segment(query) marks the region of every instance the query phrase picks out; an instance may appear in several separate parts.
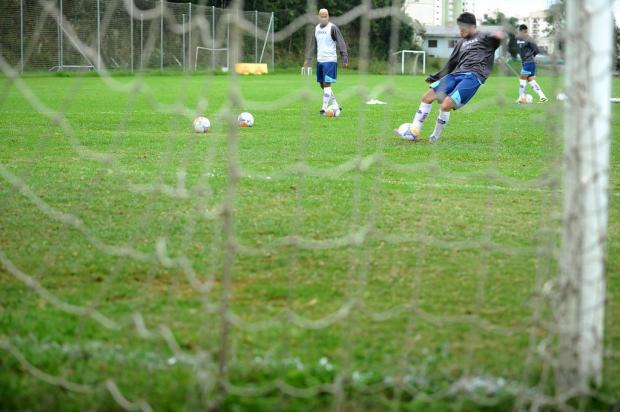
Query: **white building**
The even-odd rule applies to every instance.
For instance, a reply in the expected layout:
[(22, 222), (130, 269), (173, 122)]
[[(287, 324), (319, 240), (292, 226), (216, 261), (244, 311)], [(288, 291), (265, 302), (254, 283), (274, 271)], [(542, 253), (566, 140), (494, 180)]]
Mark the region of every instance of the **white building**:
[(413, 19), (427, 26), (448, 26), (456, 24), (456, 18), (463, 12), (474, 12), (475, 4), (475, 0), (406, 0), (404, 8), (406, 13)]
[[(457, 42), (460, 38), (459, 31), (457, 26), (427, 26), (426, 31), (423, 35), (422, 49), (430, 56), (448, 59)], [(484, 32), (493, 32), (502, 30), (502, 26), (479, 26), (478, 29)], [(502, 55), (504, 46), (500, 46), (497, 50), (495, 56), (496, 59)]]
[(519, 24), (524, 24), (528, 26), (529, 35), (534, 38), (543, 54), (549, 54), (553, 52), (553, 40), (548, 35), (548, 31), (550, 28), (549, 24), (545, 20), (546, 12), (542, 10), (538, 11), (532, 12), (525, 16), (520, 18)]

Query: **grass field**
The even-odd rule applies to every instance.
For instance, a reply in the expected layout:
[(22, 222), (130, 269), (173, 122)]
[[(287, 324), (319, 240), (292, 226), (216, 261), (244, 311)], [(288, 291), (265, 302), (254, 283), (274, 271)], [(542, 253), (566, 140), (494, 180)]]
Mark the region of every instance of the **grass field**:
[[(222, 410), (320, 410), (505, 411), (553, 395), (553, 319), (542, 286), (556, 275), (561, 228), (561, 103), (516, 106), (517, 80), (493, 76), (469, 105), (453, 114), (439, 144), (427, 144), (437, 111), (435, 106), (418, 144), (397, 140), (390, 130), (411, 119), (425, 86), (422, 78), (342, 74), (334, 90), (345, 111), (336, 120), (318, 116), (321, 95), (314, 82), (293, 73), (241, 78), (231, 86), (229, 76), (146, 76), (130, 91), (134, 77), (26, 77), (17, 82), (0, 80), (0, 410), (118, 410), (131, 407), (158, 410), (199, 410), (219, 405)], [(611, 410), (620, 392), (620, 278), (620, 151), (619, 106), (614, 106), (611, 176), (611, 204), (608, 242), (605, 388), (584, 410)], [(205, 136), (191, 133), (191, 118), (198, 108), (212, 120), (212, 130)], [(246, 109), (256, 116), (255, 128), (229, 130), (229, 122)], [(538, 81), (553, 96), (559, 80), (544, 77)], [(385, 100), (387, 105), (363, 105), (367, 96)], [(620, 83), (615, 79), (613, 95), (620, 96)]]

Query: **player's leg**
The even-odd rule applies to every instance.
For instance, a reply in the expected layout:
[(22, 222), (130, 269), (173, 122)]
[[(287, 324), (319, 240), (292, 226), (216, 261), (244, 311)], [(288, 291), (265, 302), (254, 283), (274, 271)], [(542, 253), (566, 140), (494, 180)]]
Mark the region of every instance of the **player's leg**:
[(535, 64), (533, 64), (533, 68), (532, 73), (528, 78), (529, 85), (531, 86), (534, 91), (538, 94), (539, 98), (539, 103), (543, 103), (547, 101), (549, 101), (548, 100), (545, 95), (541, 88), (535, 79), (535, 73), (536, 71)]
[(327, 82), (323, 82), (322, 84), (323, 92), (323, 97), (322, 104), (321, 113), (324, 113), (328, 106), (333, 94), (332, 91), (331, 87), (331, 83)]
[(413, 123), (412, 130), (413, 134), (419, 135), (423, 125), (431, 110), (433, 101), (437, 100), (442, 101), (444, 97), (453, 90), (456, 84), (454, 80), (454, 76), (449, 74), (430, 85), (428, 90), (422, 97), (421, 102), (412, 122)]
[(337, 62), (330, 62), (328, 63), (324, 63), (324, 79), (325, 83), (323, 102), (323, 111), (333, 102), (334, 105), (339, 106), (332, 88), (332, 84), (337, 81)]
[(317, 62), (316, 73), (317, 82), (318, 82), (322, 90), (322, 95), (323, 103), (319, 114), (324, 116), (326, 107), (325, 103), (325, 89), (326, 85), (324, 75), (324, 63)]
[(519, 81), (519, 98), (517, 99), (517, 103), (525, 103), (525, 97), (526, 93), (527, 81), (528, 77), (531, 76), (531, 63), (523, 63)]
[(519, 80), (519, 97), (517, 101), (517, 102), (521, 103), (524, 99), (526, 93), (527, 79), (527, 74), (525, 74), (521, 73)]
[(455, 76), (455, 86), (448, 96), (443, 97), (441, 101), (440, 110), (436, 123), (435, 128), (429, 139), (432, 143), (439, 139), (444, 128), (449, 120), (451, 111), (459, 108), (465, 105), (475, 94), (481, 84), (481, 83), (475, 74), (459, 74)]
[(457, 104), (452, 97), (446, 96), (440, 105), (440, 109), (439, 113), (434, 130), (429, 139), (432, 142), (436, 142), (440, 137), (443, 129), (449, 120), (451, 111), (457, 108)]
[(413, 119), (413, 128), (419, 132), (421, 129), (432, 108), (432, 104), (437, 98), (435, 91), (430, 87), (424, 95), (423, 95), (418, 109)]

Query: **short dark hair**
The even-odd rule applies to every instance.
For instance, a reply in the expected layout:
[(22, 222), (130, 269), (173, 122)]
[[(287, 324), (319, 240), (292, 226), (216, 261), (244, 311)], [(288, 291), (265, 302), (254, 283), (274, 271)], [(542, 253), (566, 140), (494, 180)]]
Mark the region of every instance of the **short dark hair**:
[(467, 24), (476, 25), (476, 18), (474, 14), (467, 12), (463, 12), (465, 13), (460, 14), (458, 18), (457, 19), (457, 23), (462, 23)]
[(524, 24), (520, 24), (522, 25), (519, 25), (518, 29), (519, 31), (523, 31), (528, 30), (528, 27)]

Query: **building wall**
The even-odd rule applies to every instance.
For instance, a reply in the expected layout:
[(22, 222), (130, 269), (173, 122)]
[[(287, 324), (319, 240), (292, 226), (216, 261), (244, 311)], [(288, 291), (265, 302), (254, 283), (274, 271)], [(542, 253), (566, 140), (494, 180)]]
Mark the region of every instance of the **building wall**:
[[(452, 52), (454, 45), (457, 40), (456, 38), (434, 37), (429, 37), (424, 39), (422, 46), (422, 49), (427, 52), (428, 55), (431, 56), (443, 58), (448, 58)], [(436, 47), (430, 47), (430, 44), (435, 41)]]
[(520, 19), (520, 23), (526, 24), (529, 30), (529, 34), (535, 39), (542, 53), (546, 54), (553, 53), (553, 40), (547, 36), (547, 30), (549, 29), (549, 25), (545, 20), (546, 14), (543, 10), (529, 13), (530, 14)]
[(475, 7), (475, 0), (407, 0), (405, 4), (405, 11), (409, 16), (425, 25), (431, 26), (448, 25), (454, 25), (459, 14), (465, 11), (473, 12)]
[(405, 4), (405, 13), (413, 19), (417, 20), (421, 23), (425, 25), (434, 25), (434, 18), (435, 0), (408, 0)]
[[(457, 41), (459, 40), (459, 37), (433, 36), (429, 36), (424, 39), (422, 45), (422, 49), (430, 56), (442, 58), (449, 58)], [(498, 59), (501, 55), (503, 51), (504, 46), (500, 46), (495, 53), (495, 59)], [(434, 43), (435, 47), (431, 47)]]

